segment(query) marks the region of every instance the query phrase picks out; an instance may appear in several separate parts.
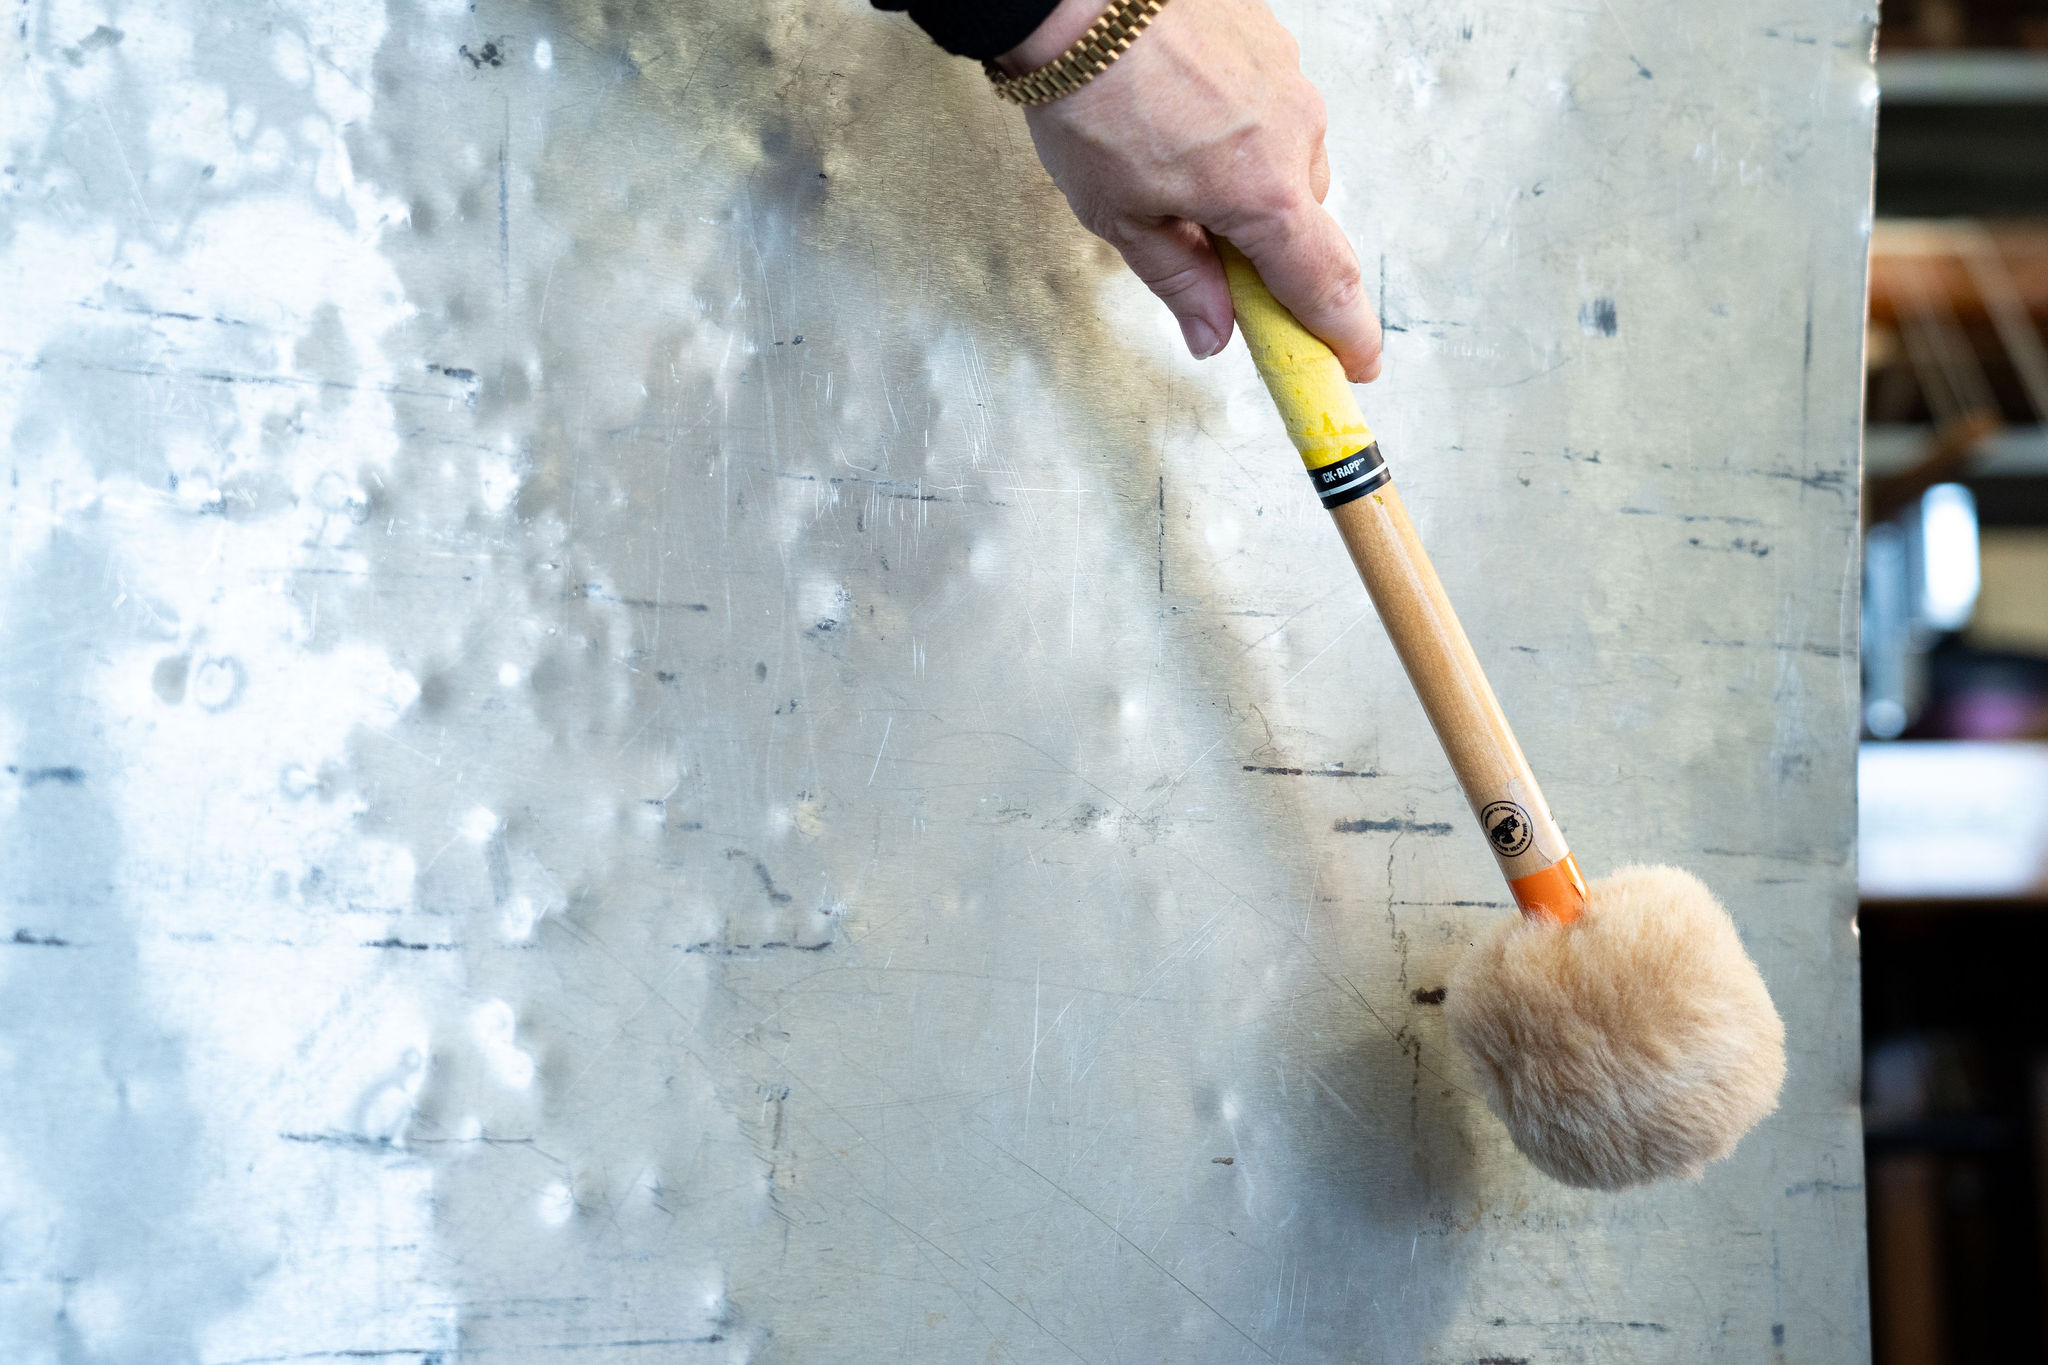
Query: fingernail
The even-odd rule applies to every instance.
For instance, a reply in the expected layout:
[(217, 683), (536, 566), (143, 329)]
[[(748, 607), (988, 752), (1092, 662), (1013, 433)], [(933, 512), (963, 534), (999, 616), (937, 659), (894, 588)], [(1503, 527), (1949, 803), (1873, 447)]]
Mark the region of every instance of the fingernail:
[(1196, 359), (1205, 359), (1215, 354), (1220, 348), (1220, 341), (1214, 329), (1204, 320), (1198, 317), (1188, 316), (1180, 319), (1180, 325), (1188, 350)]

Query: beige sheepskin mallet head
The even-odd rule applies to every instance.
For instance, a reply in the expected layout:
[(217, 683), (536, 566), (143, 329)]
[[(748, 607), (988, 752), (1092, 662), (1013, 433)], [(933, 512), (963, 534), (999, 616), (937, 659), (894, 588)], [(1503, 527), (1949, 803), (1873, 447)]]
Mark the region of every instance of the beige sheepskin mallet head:
[(1540, 1170), (1569, 1185), (1615, 1191), (1665, 1177), (1696, 1178), (1775, 1107), (1786, 1069), (1783, 1024), (1726, 911), (1698, 878), (1675, 868), (1637, 866), (1592, 883), (1583, 916), (1565, 925), (1539, 915), (1504, 923), (1463, 957), (1450, 981), (1445, 1008), (1452, 1034), (1476, 1066), (1490, 1108), (1507, 1126), (1517, 1146)]

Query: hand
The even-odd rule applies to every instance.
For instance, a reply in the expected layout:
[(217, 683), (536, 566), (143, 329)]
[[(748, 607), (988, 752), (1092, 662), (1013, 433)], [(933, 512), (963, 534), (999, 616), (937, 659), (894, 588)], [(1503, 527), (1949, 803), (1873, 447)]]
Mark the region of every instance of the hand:
[[(1079, 91), (1026, 113), (1037, 153), (1084, 226), (1115, 246), (1131, 269), (1176, 314), (1190, 352), (1202, 359), (1225, 348), (1235, 318), (1223, 269), (1209, 234), (1227, 238), (1255, 262), (1272, 293), (1335, 351), (1351, 381), (1368, 382), (1380, 374), (1381, 328), (1364, 291), (1358, 259), (1336, 221), (1320, 206), (1329, 186), (1324, 102), (1299, 69), (1299, 48), (1261, 0), (1171, 0), (1123, 56)], [(1104, 0), (1063, 0), (1041, 26), (1000, 64), (1014, 73), (1032, 70), (1059, 56), (1100, 14)]]

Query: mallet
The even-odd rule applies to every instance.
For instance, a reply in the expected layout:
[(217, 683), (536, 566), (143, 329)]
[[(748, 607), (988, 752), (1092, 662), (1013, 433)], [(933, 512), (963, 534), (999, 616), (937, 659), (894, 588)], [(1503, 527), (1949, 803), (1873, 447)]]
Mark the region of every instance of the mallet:
[(1583, 879), (1412, 525), (1336, 357), (1273, 298), (1248, 260), (1221, 242), (1239, 327), (1324, 506), (1329, 510), (1521, 911), (1468, 952), (1451, 977), (1445, 1008), (1453, 1034), (1474, 1063), (1490, 1106), (1534, 1165), (1569, 1185), (1617, 1190), (1667, 1176), (1697, 1177), (1775, 1107), (1785, 1071), (1782, 1023), (1726, 912), (1699, 879), (1677, 868), (1629, 866), (1589, 886)]

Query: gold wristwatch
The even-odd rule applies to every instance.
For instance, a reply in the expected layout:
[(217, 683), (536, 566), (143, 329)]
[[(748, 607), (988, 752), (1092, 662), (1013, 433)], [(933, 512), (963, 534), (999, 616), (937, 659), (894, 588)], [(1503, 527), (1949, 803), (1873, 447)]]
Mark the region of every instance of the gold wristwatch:
[(1103, 72), (1122, 55), (1163, 8), (1167, 0), (1115, 0), (1074, 43), (1050, 63), (1020, 76), (1007, 75), (994, 62), (983, 62), (985, 70), (999, 97), (1026, 107), (1045, 105), (1074, 92)]

